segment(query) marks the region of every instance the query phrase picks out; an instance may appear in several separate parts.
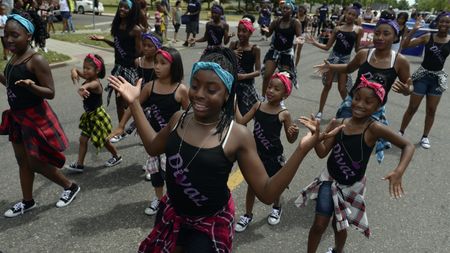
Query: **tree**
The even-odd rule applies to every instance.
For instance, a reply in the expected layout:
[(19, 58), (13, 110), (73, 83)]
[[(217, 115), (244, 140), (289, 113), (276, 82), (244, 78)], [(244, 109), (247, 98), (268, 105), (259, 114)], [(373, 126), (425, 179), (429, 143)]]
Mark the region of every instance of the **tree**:
[(434, 9), (436, 11), (442, 10), (446, 10), (449, 11), (450, 9), (450, 3), (449, 1), (441, 0), (416, 0), (416, 2), (418, 10), (425, 11), (430, 11)]
[(407, 0), (401, 0), (399, 1), (393, 6), (399, 9), (400, 10), (408, 10), (410, 8), (409, 4)]

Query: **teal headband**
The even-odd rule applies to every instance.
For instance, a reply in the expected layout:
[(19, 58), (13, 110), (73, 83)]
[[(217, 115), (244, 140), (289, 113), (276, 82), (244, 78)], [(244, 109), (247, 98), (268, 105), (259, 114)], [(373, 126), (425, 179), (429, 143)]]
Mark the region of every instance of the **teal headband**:
[(123, 2), (127, 4), (130, 10), (132, 8), (133, 4), (131, 1), (132, 0), (120, 0), (120, 2)]
[(11, 14), (13, 15), (9, 15), (7, 21), (11, 20), (15, 20), (16, 21), (26, 29), (30, 34), (34, 34), (35, 27), (34, 26), (32, 23), (32, 22), (25, 18), (20, 15), (16, 14)]
[(219, 64), (212, 62), (203, 62), (199, 61), (194, 64), (192, 69), (191, 78), (191, 82), (192, 84), (192, 79), (195, 74), (200, 70), (211, 70), (215, 72), (220, 79), (221, 79), (230, 94), (234, 79), (233, 75), (229, 72), (223, 69)]

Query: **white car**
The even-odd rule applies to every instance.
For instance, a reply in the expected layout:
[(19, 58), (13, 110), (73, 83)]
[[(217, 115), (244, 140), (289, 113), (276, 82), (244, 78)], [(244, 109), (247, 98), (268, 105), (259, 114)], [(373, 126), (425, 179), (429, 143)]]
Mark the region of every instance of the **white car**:
[[(94, 8), (93, 0), (77, 0), (76, 3), (76, 7), (75, 12), (80, 13), (78, 14), (83, 14), (86, 12), (93, 12)], [(102, 14), (104, 11), (104, 7), (102, 3), (100, 2), (98, 2), (98, 7), (95, 8), (95, 14), (97, 14), (102, 15)]]

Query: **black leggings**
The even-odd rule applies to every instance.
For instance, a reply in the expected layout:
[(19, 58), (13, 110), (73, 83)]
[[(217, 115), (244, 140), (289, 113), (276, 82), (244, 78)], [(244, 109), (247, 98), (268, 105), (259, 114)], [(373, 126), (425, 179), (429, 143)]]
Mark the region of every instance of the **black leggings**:
[(179, 233), (177, 242), (177, 246), (182, 247), (182, 253), (214, 253), (213, 245), (212, 241), (207, 234), (198, 231), (190, 228), (182, 227)]

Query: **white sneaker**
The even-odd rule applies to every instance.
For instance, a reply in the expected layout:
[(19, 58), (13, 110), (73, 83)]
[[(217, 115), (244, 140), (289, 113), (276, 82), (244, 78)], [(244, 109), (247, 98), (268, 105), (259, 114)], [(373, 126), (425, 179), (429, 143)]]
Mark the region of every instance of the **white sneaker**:
[(281, 218), (282, 211), (281, 207), (277, 208), (273, 208), (272, 211), (268, 217), (268, 223), (271, 225), (276, 225), (280, 222)]
[(329, 247), (326, 253), (335, 253), (337, 252), (333, 249), (335, 248)]
[(420, 140), (420, 144), (423, 148), (428, 149), (431, 147), (430, 141), (429, 141), (428, 137), (422, 137), (421, 142)]
[(315, 119), (321, 121), (322, 117), (322, 112), (318, 112), (315, 117)]
[(242, 216), (241, 216), (235, 227), (235, 231), (238, 232), (243, 232), (248, 226), (252, 220), (252, 217), (246, 214)]
[(150, 204), (150, 206), (145, 209), (144, 212), (146, 214), (150, 216), (151, 216), (157, 213), (158, 209), (159, 209), (159, 205), (160, 201), (158, 199), (154, 199)]
[(124, 134), (115, 136), (110, 139), (111, 144), (112, 143), (116, 143), (119, 142), (125, 138), (126, 136), (127, 138), (127, 134), (125, 132)]

